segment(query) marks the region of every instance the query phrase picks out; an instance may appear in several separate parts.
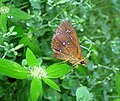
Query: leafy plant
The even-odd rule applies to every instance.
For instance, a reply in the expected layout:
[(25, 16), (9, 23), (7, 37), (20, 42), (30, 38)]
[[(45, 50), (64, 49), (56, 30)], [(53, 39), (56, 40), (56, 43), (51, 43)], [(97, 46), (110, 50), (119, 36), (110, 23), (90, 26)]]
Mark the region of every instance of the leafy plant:
[(45, 69), (41, 66), (38, 64), (38, 61), (32, 51), (28, 48), (26, 52), (26, 58), (27, 62), (30, 67), (28, 67), (28, 69), (16, 63), (9, 60), (4, 59), (0, 59), (1, 64), (0, 65), (1, 69), (0, 67), (0, 72), (1, 72), (8, 76), (18, 79), (27, 79), (31, 77), (32, 77), (31, 85), (30, 87), (30, 91), (31, 99), (34, 101), (36, 101), (40, 95), (41, 95), (43, 91), (42, 90), (42, 80), (51, 87), (58, 91), (60, 91), (60, 89), (58, 85), (52, 80), (49, 78), (56, 78), (60, 77), (64, 75), (68, 72), (69, 68), (70, 67), (66, 64), (54, 64), (50, 66), (46, 69)]
[[(120, 17), (119, 13), (120, 11), (120, 4), (119, 0), (83, 0), (78, 1), (74, 0), (62, 0), (58, 1), (54, 0), (11, 0), (0, 0), (0, 64), (0, 101), (11, 101), (15, 100), (20, 101), (31, 101), (32, 99), (54, 101), (73, 101), (77, 100), (76, 97), (76, 92), (83, 85), (87, 99), (92, 93), (93, 97), (92, 96), (91, 100), (96, 101), (108, 101), (119, 100), (119, 76), (120, 70), (119, 65), (120, 55), (119, 57), (120, 45), (120, 37), (119, 33)], [(51, 40), (56, 29), (60, 23), (66, 19), (70, 20), (76, 31), (82, 50), (83, 55), (87, 58), (88, 63), (86, 67), (78, 66), (78, 68), (71, 70), (70, 65), (72, 64), (64, 63), (59, 60), (52, 58)], [(46, 78), (38, 78), (35, 74), (39, 75), (39, 71), (44, 70), (47, 74)], [(79, 92), (82, 92), (81, 88)]]
[(84, 87), (79, 87), (76, 92), (76, 95), (77, 99), (76, 97), (77, 101), (93, 101), (93, 95), (90, 93), (89, 92), (86, 87), (82, 86)]

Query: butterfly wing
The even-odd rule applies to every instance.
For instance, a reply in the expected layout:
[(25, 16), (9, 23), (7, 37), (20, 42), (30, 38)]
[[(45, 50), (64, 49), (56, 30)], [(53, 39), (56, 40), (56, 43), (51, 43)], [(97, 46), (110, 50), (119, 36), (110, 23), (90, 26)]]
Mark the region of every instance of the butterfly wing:
[(67, 20), (62, 23), (60, 25), (57, 29), (54, 36), (53, 35), (52, 44), (52, 48), (55, 53), (53, 56), (59, 59), (66, 60), (70, 60), (70, 58), (75, 58), (73, 57), (80, 58), (81, 56), (81, 51), (78, 40), (76, 34), (75, 30), (74, 29), (69, 20)]

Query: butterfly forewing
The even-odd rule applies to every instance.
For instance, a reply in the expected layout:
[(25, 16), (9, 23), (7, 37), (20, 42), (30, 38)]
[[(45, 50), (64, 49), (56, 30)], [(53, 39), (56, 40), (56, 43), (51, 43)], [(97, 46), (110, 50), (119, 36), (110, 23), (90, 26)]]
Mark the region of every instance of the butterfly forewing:
[(76, 50), (76, 52), (74, 53), (76, 57), (82, 56), (81, 55), (81, 51), (80, 47), (76, 33), (72, 25), (68, 19), (67, 21), (63, 22), (63, 24), (67, 31), (66, 30), (66, 34), (68, 34), (68, 38), (69, 37), (71, 42), (73, 43)]
[[(73, 63), (76, 62), (76, 59), (81, 59), (79, 58), (81, 58), (82, 54), (81, 55), (81, 50), (79, 44), (76, 34), (75, 30), (74, 29), (69, 20), (67, 20), (62, 23), (60, 25), (57, 29), (53, 37), (52, 42), (52, 48), (55, 53), (53, 56), (59, 59), (62, 59), (63, 60), (72, 62), (73, 60)], [(78, 60), (77, 60), (77, 64), (78, 62)]]

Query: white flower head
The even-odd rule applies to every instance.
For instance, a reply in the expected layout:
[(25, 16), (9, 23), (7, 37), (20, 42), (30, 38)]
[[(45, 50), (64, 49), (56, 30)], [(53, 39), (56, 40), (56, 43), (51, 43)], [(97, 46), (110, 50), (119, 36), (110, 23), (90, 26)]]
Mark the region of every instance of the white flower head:
[(40, 67), (34, 66), (30, 71), (31, 76), (37, 78), (41, 79), (42, 78), (46, 78), (47, 74), (47, 73), (44, 68)]
[(4, 6), (0, 8), (0, 12), (1, 14), (5, 14), (9, 13), (10, 9), (8, 7)]

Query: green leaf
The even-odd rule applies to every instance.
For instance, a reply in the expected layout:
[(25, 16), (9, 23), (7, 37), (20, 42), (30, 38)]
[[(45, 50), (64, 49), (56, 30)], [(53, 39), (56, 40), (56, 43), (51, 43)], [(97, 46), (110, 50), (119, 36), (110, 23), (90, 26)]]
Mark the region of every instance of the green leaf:
[(118, 54), (119, 56), (120, 48), (120, 38), (118, 37), (116, 37), (112, 40), (114, 41), (111, 41), (110, 45), (113, 53)]
[(17, 8), (11, 7), (10, 8), (10, 12), (9, 12), (11, 16), (12, 16), (17, 19), (26, 20), (30, 19), (31, 18), (30, 15), (23, 11)]
[(1, 2), (5, 2), (10, 0), (1, 0)]
[(118, 93), (119, 97), (120, 95), (120, 75), (116, 73), (116, 78), (115, 76), (116, 82), (116, 86)]
[(33, 101), (37, 101), (38, 97), (42, 94), (42, 83), (40, 79), (34, 78), (33, 79), (31, 83), (30, 91), (30, 95)]
[(25, 37), (21, 38), (21, 39), (19, 43), (20, 44), (24, 44), (24, 46), (27, 46), (28, 45), (30, 41), (29, 41), (28, 37)]
[(26, 59), (27, 61), (29, 66), (31, 66), (31, 68), (35, 66), (38, 66), (38, 61), (32, 51), (28, 48), (27, 47), (26, 55)]
[(76, 92), (77, 101), (92, 101), (93, 99), (93, 95), (90, 93), (89, 92), (85, 86), (81, 87), (79, 87)]
[(30, 82), (26, 79), (27, 80), (22, 80), (21, 84), (20, 82), (21, 85), (19, 85), (19, 84), (18, 82), (19, 88), (18, 87), (19, 91), (16, 98), (17, 98), (16, 101), (28, 101), (28, 98), (30, 98), (30, 90), (28, 89), (30, 85)]
[[(47, 88), (47, 90), (43, 92), (46, 92), (44, 94), (44, 98), (47, 99), (42, 101), (61, 101), (61, 98), (62, 97), (60, 93), (55, 90), (54, 90), (51, 88)], [(73, 101), (75, 100), (67, 100), (69, 101)], [(62, 100), (63, 101), (68, 101), (66, 100)]]
[(47, 74), (47, 78), (57, 78), (62, 76), (68, 73), (68, 71), (70, 68), (70, 66), (66, 64), (52, 64), (54, 65), (50, 65), (46, 70)]
[(31, 6), (33, 6), (34, 9), (40, 9), (40, 6), (38, 2), (31, 0), (30, 0)]
[(60, 91), (60, 89), (58, 85), (53, 81), (50, 79), (44, 78), (46, 79), (43, 79), (45, 83), (49, 85), (51, 87), (58, 91)]
[(41, 56), (41, 52), (38, 41), (34, 38), (33, 38), (30, 40), (29, 41), (28, 45), (29, 47), (36, 55)]
[[(63, 88), (71, 90), (73, 88), (77, 86), (78, 86), (79, 82), (76, 81), (76, 79), (75, 78), (72, 78), (72, 76), (71, 77), (67, 77), (62, 80), (62, 86)], [(77, 83), (76, 82), (77, 82)]]
[(80, 71), (79, 72), (83, 74), (83, 75), (87, 75), (87, 68), (82, 66), (80, 66), (76, 69)]
[(101, 27), (102, 31), (102, 32), (107, 40), (110, 39), (111, 35), (109, 31), (111, 29), (107, 26), (106, 22), (104, 22)]
[(116, 99), (113, 101), (120, 101), (120, 99)]
[(2, 1), (0, 1), (0, 7), (4, 6), (3, 5)]
[(40, 65), (41, 67), (42, 62), (42, 58), (38, 58), (39, 67)]
[(15, 62), (5, 59), (0, 58), (0, 72), (3, 73), (8, 76), (11, 77), (18, 79), (25, 79), (30, 77), (30, 75), (28, 71), (20, 65)]
[(0, 31), (6, 32), (7, 30), (7, 15), (1, 14), (0, 17)]
[(38, 41), (34, 38), (29, 39), (28, 37), (24, 37), (20, 40), (19, 44), (24, 44), (24, 46), (29, 46), (29, 47), (33, 53), (39, 56), (41, 56), (40, 50), (41, 52)]

